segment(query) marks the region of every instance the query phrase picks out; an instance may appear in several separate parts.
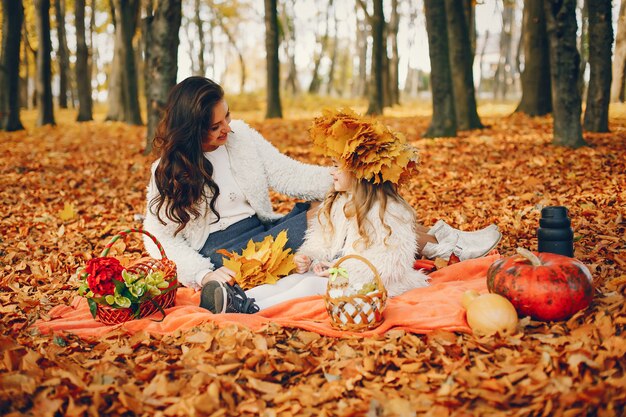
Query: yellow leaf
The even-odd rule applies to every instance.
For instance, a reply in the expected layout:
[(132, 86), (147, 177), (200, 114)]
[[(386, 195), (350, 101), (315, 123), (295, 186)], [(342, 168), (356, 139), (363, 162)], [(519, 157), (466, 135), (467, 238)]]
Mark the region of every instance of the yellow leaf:
[(75, 206), (71, 203), (65, 202), (64, 205), (64, 209), (58, 212), (59, 218), (63, 221), (68, 221), (73, 219), (77, 216), (77, 212), (75, 210)]
[(225, 256), (224, 265), (236, 272), (235, 281), (244, 289), (249, 289), (262, 284), (274, 284), (282, 277), (287, 275), (295, 269), (295, 264), (291, 253), (291, 249), (285, 247), (288, 240), (287, 232), (283, 230), (277, 236), (275, 240), (273, 236), (268, 236), (260, 242), (256, 243), (250, 240), (245, 249), (243, 249), (241, 255), (221, 249), (217, 251)]

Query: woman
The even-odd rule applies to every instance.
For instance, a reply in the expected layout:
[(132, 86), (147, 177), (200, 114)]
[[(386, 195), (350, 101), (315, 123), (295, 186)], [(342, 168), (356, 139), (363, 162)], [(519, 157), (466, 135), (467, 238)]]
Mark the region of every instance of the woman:
[[(155, 145), (161, 156), (152, 166), (152, 175), (147, 192), (147, 212), (143, 227), (154, 234), (163, 246), (166, 254), (177, 264), (178, 278), (183, 286), (199, 289), (211, 281), (232, 282), (233, 272), (222, 266), (222, 255), (216, 254), (216, 250), (222, 248), (231, 251), (240, 251), (250, 239), (257, 241), (286, 229), (288, 234), (287, 246), (295, 252), (302, 242), (307, 225), (307, 215), (311, 216), (314, 210), (309, 203), (300, 203), (285, 217), (273, 212), (268, 192), (270, 188), (290, 196), (310, 201), (322, 199), (332, 184), (327, 168), (304, 164), (282, 154), (259, 134), (242, 121), (232, 120), (222, 87), (205, 77), (189, 77), (175, 86), (170, 93), (163, 117), (158, 126), (155, 137)], [(224, 285), (230, 303), (235, 301), (234, 309), (253, 313), (255, 306), (233, 287)], [(151, 256), (159, 256), (154, 244), (146, 238), (145, 245)]]

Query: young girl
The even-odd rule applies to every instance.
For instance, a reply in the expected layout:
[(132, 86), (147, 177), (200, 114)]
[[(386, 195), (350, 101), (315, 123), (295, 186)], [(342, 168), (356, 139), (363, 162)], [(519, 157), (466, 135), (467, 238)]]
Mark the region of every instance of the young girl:
[[(376, 268), (390, 296), (396, 296), (414, 288), (427, 286), (427, 275), (413, 269), (412, 265), (418, 248), (414, 209), (398, 194), (398, 186), (415, 169), (417, 158), (416, 150), (407, 144), (404, 137), (391, 131), (378, 122), (367, 121), (349, 110), (339, 111), (325, 111), (322, 117), (316, 119), (310, 132), (315, 144), (322, 153), (334, 159), (336, 165), (332, 171), (333, 189), (326, 197), (315, 219), (309, 225), (304, 242), (294, 258), (298, 273), (303, 274), (311, 270), (315, 274), (295, 275), (284, 278), (274, 285), (262, 285), (246, 292), (247, 296), (255, 299), (261, 309), (291, 299), (311, 295), (322, 294), (326, 291), (328, 268), (340, 257), (351, 254), (358, 254), (370, 261)], [(349, 287), (356, 292), (365, 284), (374, 280), (373, 273), (365, 263), (353, 258), (341, 263), (349, 275)]]

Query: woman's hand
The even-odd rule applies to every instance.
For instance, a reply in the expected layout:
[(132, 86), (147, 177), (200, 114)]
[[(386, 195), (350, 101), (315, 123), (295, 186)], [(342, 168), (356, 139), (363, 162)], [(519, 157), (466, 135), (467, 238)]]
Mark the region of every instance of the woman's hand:
[(226, 283), (233, 284), (234, 280), (235, 272), (226, 267), (222, 267), (218, 269), (210, 272), (205, 275), (202, 280), (201, 285), (202, 286), (206, 285), (209, 281), (217, 281)]
[(309, 269), (312, 262), (311, 258), (305, 255), (297, 254), (293, 258), (296, 265), (296, 272), (300, 274), (306, 273)]
[(330, 275), (328, 270), (332, 265), (331, 263), (323, 261), (320, 261), (313, 266), (313, 270), (316, 275), (323, 277), (329, 277), (329, 274)]

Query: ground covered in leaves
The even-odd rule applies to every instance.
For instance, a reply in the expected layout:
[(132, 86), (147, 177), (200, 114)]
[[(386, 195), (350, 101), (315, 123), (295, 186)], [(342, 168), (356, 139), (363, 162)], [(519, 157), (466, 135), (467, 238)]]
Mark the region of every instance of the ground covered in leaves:
[[(144, 128), (99, 122), (74, 124), (68, 115), (59, 125), (0, 135), (0, 415), (67, 416), (96, 415), (151, 416), (287, 416), (294, 415), (443, 416), (516, 415), (621, 416), (626, 405), (625, 323), (626, 245), (626, 112), (612, 111), (611, 134), (584, 135), (590, 146), (575, 150), (551, 146), (551, 119), (509, 115), (487, 106), (480, 109), (487, 129), (460, 133), (459, 138), (421, 139), (430, 117), (408, 107), (387, 114), (383, 122), (403, 132), (421, 151), (421, 170), (404, 192), (426, 226), (441, 218), (462, 229), (474, 229), (496, 222), (504, 234), (499, 252), (511, 255), (517, 246), (536, 248), (535, 232), (543, 205), (568, 206), (575, 231), (575, 254), (592, 270), (597, 290), (591, 307), (563, 323), (544, 323), (523, 319), (518, 332), (512, 336), (477, 338), (471, 335), (441, 332), (418, 336), (394, 330), (383, 337), (367, 339), (335, 339), (300, 330), (270, 326), (258, 334), (232, 327), (220, 329), (210, 323), (188, 332), (162, 337), (114, 333), (93, 344), (67, 334), (41, 336), (31, 325), (56, 305), (69, 303), (76, 294), (75, 269), (99, 253), (116, 231), (138, 225), (145, 206), (144, 193), (152, 157), (142, 156)], [(303, 161), (324, 162), (311, 155), (306, 130), (314, 114), (267, 122), (251, 115), (248, 120), (285, 153)], [(132, 240), (116, 246), (118, 253), (137, 256), (142, 248)], [(293, 202), (283, 196), (273, 195), (276, 208), (285, 212)]]

